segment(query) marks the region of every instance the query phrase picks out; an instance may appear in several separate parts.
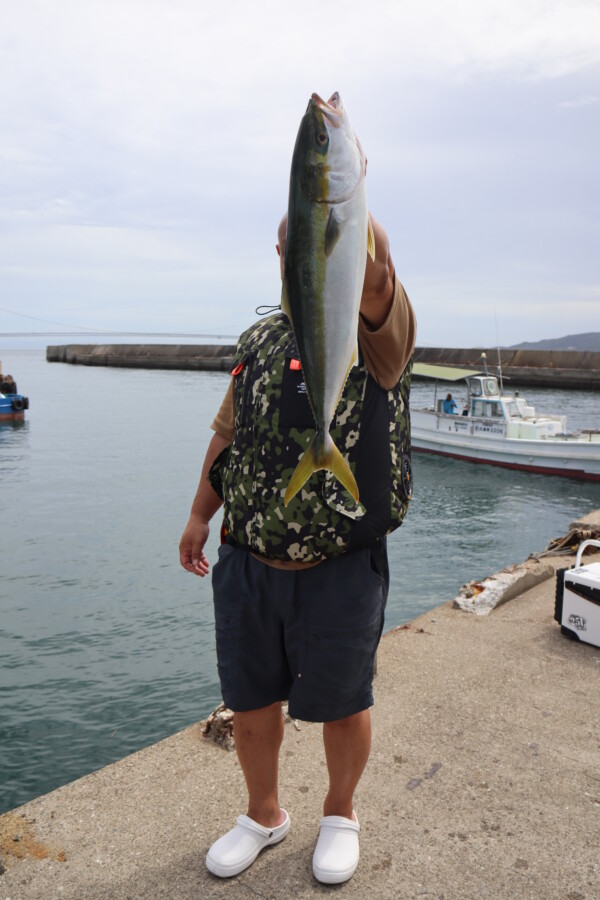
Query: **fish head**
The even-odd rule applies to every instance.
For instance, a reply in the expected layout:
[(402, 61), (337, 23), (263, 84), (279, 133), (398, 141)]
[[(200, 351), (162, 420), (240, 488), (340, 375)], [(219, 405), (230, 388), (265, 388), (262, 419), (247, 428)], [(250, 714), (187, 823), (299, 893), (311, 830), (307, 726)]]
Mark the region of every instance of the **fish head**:
[(366, 160), (361, 146), (353, 130), (339, 94), (335, 92), (326, 102), (313, 92), (299, 129), (292, 164), (292, 177), (298, 181), (305, 196), (311, 201), (331, 203), (339, 203), (350, 199), (358, 188), (366, 171)]

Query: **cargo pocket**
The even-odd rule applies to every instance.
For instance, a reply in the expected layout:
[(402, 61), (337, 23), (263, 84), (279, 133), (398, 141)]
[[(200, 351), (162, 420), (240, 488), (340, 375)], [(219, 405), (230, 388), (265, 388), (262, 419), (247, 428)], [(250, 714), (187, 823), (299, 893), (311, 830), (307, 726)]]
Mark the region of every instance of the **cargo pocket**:
[(331, 632), (316, 630), (311, 632), (306, 678), (303, 687), (306, 696), (312, 696), (316, 707), (321, 709), (327, 718), (342, 717), (351, 713), (347, 711), (354, 703), (370, 693), (372, 681), (374, 658), (381, 632), (382, 614), (380, 609), (366, 628)]

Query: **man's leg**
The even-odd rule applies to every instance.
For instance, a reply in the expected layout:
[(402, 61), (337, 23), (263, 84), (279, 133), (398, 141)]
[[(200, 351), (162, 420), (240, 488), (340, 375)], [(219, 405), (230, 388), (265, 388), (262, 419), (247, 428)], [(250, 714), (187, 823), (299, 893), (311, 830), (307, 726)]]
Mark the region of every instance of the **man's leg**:
[(283, 719), (280, 698), (286, 697), (291, 678), (281, 638), (282, 622), (281, 610), (294, 584), (288, 573), (277, 571), (255, 559), (247, 552), (225, 543), (219, 550), (219, 560), (213, 570), (213, 583), (217, 653), (223, 700), (234, 711), (234, 735), (237, 752), (248, 790), (247, 815), (237, 815), (235, 826), (211, 845), (206, 858), (208, 870), (219, 877), (233, 877), (248, 868), (262, 850), (283, 840), (290, 830), (290, 819), (286, 812), (280, 809), (278, 799), (278, 758), (283, 735)]
[(206, 865), (210, 872), (220, 877), (232, 877), (247, 869), (265, 847), (278, 843), (286, 837), (290, 827), (290, 820), (286, 813), (280, 809), (278, 801), (278, 756), (283, 734), (283, 721), (281, 702), (247, 712), (234, 714), (234, 733), (237, 753), (248, 786), (249, 802), (247, 816), (238, 816), (235, 827), (220, 838), (210, 847), (206, 859)]
[(284, 725), (281, 703), (277, 702), (269, 706), (246, 712), (235, 712), (234, 717), (234, 733), (236, 750), (241, 767), (245, 777), (249, 799), (247, 816), (265, 827), (275, 827), (284, 821), (285, 815), (280, 808), (278, 798), (278, 770), (279, 752), (283, 737)]
[(324, 723), (323, 736), (330, 783), (323, 810), (324, 816), (336, 815), (351, 819), (353, 812), (353, 795), (369, 757), (371, 742), (371, 726), (370, 711), (366, 709), (354, 715), (342, 719)]
[(360, 827), (353, 813), (353, 795), (369, 756), (371, 740), (371, 726), (369, 708), (358, 713), (341, 719), (324, 723), (323, 734), (329, 777), (329, 790), (324, 803), (324, 816), (319, 825), (319, 836), (313, 857), (313, 873), (320, 882), (329, 884), (346, 882), (354, 873), (359, 861), (359, 845), (358, 834)]

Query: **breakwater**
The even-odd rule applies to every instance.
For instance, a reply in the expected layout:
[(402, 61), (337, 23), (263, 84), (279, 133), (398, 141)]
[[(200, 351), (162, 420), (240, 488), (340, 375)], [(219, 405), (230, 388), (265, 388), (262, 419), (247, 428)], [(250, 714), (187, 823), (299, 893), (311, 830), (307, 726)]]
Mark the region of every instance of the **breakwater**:
[(485, 353), (487, 365), (490, 372), (497, 375), (500, 361), (503, 377), (512, 384), (530, 387), (548, 387), (583, 390), (600, 390), (600, 352), (577, 351), (515, 349), (479, 348), (424, 348), (416, 347), (414, 354), (415, 362), (452, 366), (482, 370), (482, 354)]
[(46, 347), (46, 358), (48, 362), (57, 362), (78, 365), (150, 369), (225, 371), (231, 369), (235, 347), (231, 345), (219, 345), (203, 344), (199, 345), (169, 344), (67, 344)]
[[(126, 368), (227, 371), (231, 368), (235, 349), (234, 345), (190, 344), (68, 344), (47, 346), (46, 361), (91, 366), (106, 366)], [(526, 350), (500, 350), (500, 357), (503, 376), (512, 385), (565, 388), (584, 390), (600, 390), (600, 352), (584, 351)], [(498, 350), (494, 348), (438, 348), (416, 347), (414, 357), (416, 362), (471, 368), (475, 371), (482, 369), (482, 353), (486, 354), (488, 369), (495, 374), (498, 369)]]

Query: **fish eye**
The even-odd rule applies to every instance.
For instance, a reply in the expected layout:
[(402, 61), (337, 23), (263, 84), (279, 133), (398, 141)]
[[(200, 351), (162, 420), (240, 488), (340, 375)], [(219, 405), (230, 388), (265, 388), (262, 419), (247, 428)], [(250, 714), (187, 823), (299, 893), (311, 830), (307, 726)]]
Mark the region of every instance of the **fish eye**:
[(326, 144), (328, 140), (328, 136), (326, 132), (319, 132), (317, 135), (317, 141), (322, 145)]

